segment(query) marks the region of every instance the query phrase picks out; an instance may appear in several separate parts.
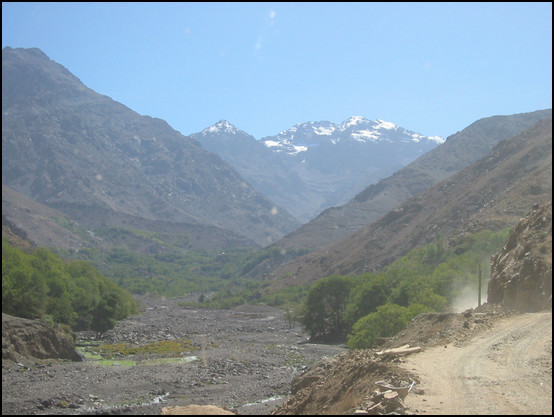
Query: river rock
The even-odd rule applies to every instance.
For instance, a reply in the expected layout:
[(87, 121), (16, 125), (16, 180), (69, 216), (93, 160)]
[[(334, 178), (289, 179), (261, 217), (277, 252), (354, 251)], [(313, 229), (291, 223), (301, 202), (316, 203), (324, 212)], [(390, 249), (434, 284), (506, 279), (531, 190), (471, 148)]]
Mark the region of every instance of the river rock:
[(191, 405), (183, 406), (163, 407), (162, 410), (161, 415), (237, 415), (230, 411), (217, 406), (211, 405), (197, 405), (193, 404)]

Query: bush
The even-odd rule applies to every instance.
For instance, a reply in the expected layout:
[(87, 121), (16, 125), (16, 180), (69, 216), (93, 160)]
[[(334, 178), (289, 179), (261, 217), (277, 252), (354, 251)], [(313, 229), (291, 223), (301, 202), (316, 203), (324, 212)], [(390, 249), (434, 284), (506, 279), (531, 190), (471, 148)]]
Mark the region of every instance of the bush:
[(413, 304), (408, 307), (388, 303), (378, 307), (376, 312), (363, 317), (354, 324), (352, 332), (348, 337), (347, 342), (347, 346), (351, 349), (361, 349), (373, 347), (377, 339), (381, 337), (388, 337), (393, 336), (405, 328), (412, 318), (419, 314), (430, 310), (428, 307), (417, 304)]

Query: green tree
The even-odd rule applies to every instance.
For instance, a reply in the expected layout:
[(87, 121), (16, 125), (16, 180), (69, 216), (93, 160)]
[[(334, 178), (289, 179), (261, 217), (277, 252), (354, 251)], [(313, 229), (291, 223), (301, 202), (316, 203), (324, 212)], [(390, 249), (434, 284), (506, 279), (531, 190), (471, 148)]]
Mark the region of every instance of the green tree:
[(97, 333), (97, 339), (102, 334), (114, 327), (116, 322), (114, 318), (117, 301), (117, 293), (111, 292), (104, 295), (104, 297), (99, 300), (97, 305), (93, 312), (90, 328)]
[(34, 269), (35, 280), (39, 280), (44, 279), (48, 288), (46, 303), (46, 314), (50, 315), (55, 322), (73, 325), (76, 315), (71, 304), (72, 296), (74, 292), (72, 277), (66, 271), (66, 263), (48, 249), (39, 247), (29, 257), (30, 264)]
[(289, 330), (293, 328), (295, 324), (295, 322), (299, 322), (302, 315), (302, 305), (290, 302), (287, 302), (282, 308), (285, 313), (285, 319), (289, 326)]
[(347, 304), (350, 297), (350, 292), (353, 285), (353, 281), (350, 277), (334, 275), (320, 280), (313, 285), (308, 293), (304, 308), (302, 323), (312, 338), (329, 339), (339, 339), (345, 336), (346, 332), (346, 327), (344, 323), (344, 318)]
[(14, 247), (4, 238), (2, 240), (2, 311), (8, 314), (28, 318), (34, 318), (41, 317), (46, 308), (48, 287), (45, 278), (37, 273), (31, 265), (29, 261), (29, 255), (24, 254), (22, 251)]
[(386, 303), (387, 298), (390, 291), (387, 286), (386, 277), (382, 274), (368, 276), (370, 281), (364, 281), (356, 286), (353, 292), (352, 300), (346, 307), (345, 321), (350, 329), (356, 321), (365, 316), (376, 311), (378, 307)]
[(428, 308), (433, 311), (439, 312), (445, 310), (447, 305), (447, 299), (437, 294), (430, 288), (426, 288), (413, 297), (412, 302), (414, 303), (409, 306), (410, 307), (413, 305), (422, 305)]
[(2, 276), (2, 311), (9, 314), (26, 318), (39, 318), (44, 314), (47, 303), (47, 287), (46, 280), (35, 272), (28, 264), (24, 264), (11, 269)]

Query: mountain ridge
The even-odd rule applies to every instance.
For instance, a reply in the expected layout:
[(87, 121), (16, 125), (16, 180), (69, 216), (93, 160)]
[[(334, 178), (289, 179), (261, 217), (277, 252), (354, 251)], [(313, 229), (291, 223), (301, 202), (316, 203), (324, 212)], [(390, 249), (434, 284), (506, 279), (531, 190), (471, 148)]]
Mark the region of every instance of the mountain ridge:
[[(273, 136), (267, 136), (259, 140), (265, 143), (267, 147), (280, 147), (285, 149), (288, 144), (293, 144), (291, 154), (306, 151), (311, 143), (301, 143), (308, 138), (315, 141), (312, 145), (320, 145), (328, 141), (334, 145), (342, 141), (373, 142), (410, 142), (429, 141), (443, 144), (444, 139), (437, 136), (428, 137), (398, 126), (393, 123), (379, 119), (373, 121), (361, 116), (352, 116), (339, 124), (328, 121), (311, 121), (298, 124)], [(297, 147), (307, 148), (298, 151)], [(401, 133), (401, 137), (392, 133)], [(337, 136), (333, 135), (337, 131)], [(296, 141), (300, 143), (294, 145)]]
[(392, 173), (442, 142), (442, 138), (434, 137), (430, 138), (382, 120), (372, 121), (360, 116), (353, 116), (339, 124), (326, 121), (300, 123), (275, 135), (257, 139), (223, 119), (200, 132), (189, 134), (206, 149), (217, 154), (240, 172), (242, 176), (258, 190), (284, 208), (302, 222), (306, 222), (328, 207), (346, 202), (366, 186)]
[[(205, 251), (222, 250), (230, 247), (243, 248), (258, 248), (259, 245), (243, 236), (215, 226), (189, 223), (175, 223), (164, 221), (147, 219), (98, 208), (75, 208), (73, 211), (66, 206), (64, 212), (37, 202), (2, 184), (2, 224), (6, 231), (28, 241), (36, 246), (53, 247), (60, 249), (78, 251), (85, 248), (107, 248), (118, 246), (130, 250), (132, 244), (136, 251), (144, 255), (163, 252), (165, 247), (155, 240), (144, 237), (123, 241), (98, 232), (99, 229), (115, 228), (172, 235), (176, 237), (184, 235), (189, 237), (188, 244), (181, 244), (182, 249), (193, 249)], [(91, 211), (103, 211), (102, 215), (91, 213)]]

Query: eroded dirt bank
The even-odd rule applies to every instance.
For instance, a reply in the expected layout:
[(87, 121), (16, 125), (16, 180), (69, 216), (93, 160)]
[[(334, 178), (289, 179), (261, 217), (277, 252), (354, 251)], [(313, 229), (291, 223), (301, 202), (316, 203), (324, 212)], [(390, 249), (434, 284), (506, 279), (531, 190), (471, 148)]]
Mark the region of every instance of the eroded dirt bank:
[[(141, 314), (124, 320), (104, 335), (102, 342), (107, 344), (122, 343), (141, 345), (164, 340), (187, 339), (194, 349), (177, 359), (165, 360), (147, 355), (128, 357), (102, 365), (98, 360), (88, 359), (82, 362), (18, 363), (3, 360), (2, 375), (2, 414), (159, 414), (162, 407), (193, 404), (211, 404), (231, 409), (241, 414), (268, 414), (283, 402), (290, 390), (291, 379), (322, 358), (335, 355), (345, 350), (345, 346), (312, 344), (306, 343), (307, 336), (298, 324), (291, 328), (282, 311), (273, 308), (246, 306), (230, 310), (209, 310), (184, 308), (181, 299), (140, 298), (146, 307)], [(92, 335), (80, 333), (81, 341)]]

